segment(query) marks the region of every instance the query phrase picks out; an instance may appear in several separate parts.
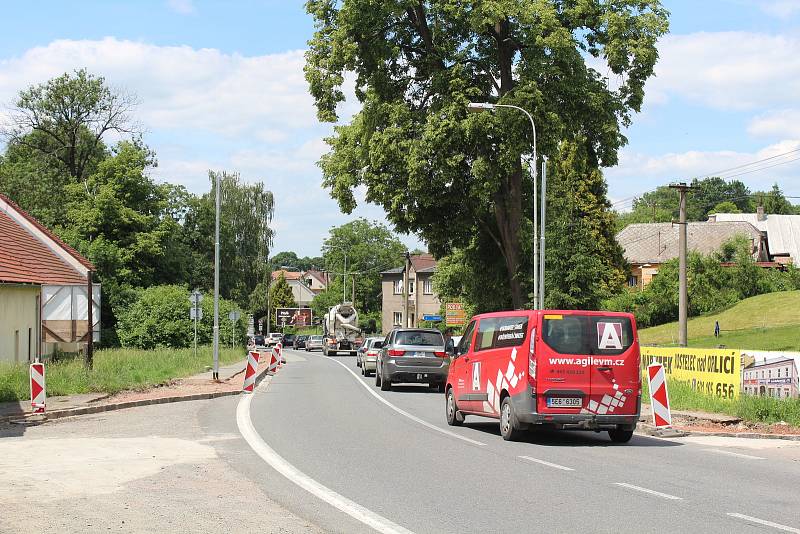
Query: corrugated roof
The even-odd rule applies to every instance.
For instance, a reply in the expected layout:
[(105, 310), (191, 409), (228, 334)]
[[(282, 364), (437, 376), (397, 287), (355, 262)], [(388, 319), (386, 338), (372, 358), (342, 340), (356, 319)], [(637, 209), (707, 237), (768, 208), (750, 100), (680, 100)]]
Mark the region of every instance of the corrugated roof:
[(763, 221), (759, 221), (757, 213), (720, 213), (716, 215), (716, 221), (743, 221), (751, 224), (760, 230), (766, 232), (770, 253), (774, 255), (789, 255), (796, 265), (800, 260), (800, 215), (788, 215), (766, 214)]
[[(626, 260), (632, 264), (663, 263), (678, 256), (679, 225), (670, 223), (639, 223), (630, 225), (617, 234), (617, 240), (623, 248)], [(689, 222), (687, 228), (687, 249), (707, 255), (718, 251), (722, 245), (736, 235), (744, 235), (757, 243), (763, 238), (758, 229), (748, 222)]]
[[(79, 272), (55, 252), (37, 236), (19, 224), (11, 214), (0, 208), (0, 282), (66, 285), (86, 284), (87, 277)], [(24, 214), (26, 220), (34, 222), (37, 229), (44, 228), (29, 215)], [(81, 257), (81, 265), (91, 264)], [(8, 202), (11, 210), (17, 206)], [(21, 210), (17, 209), (16, 215), (22, 215)], [(72, 256), (77, 253), (73, 251), (68, 253)], [(52, 237), (48, 230), (48, 236)]]

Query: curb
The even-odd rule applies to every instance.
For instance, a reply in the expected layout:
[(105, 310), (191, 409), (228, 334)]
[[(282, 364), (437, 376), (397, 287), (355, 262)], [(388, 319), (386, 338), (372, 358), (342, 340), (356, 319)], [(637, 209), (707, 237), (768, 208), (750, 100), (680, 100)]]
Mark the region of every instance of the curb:
[(695, 436), (708, 436), (729, 437), (753, 439), (775, 439), (793, 441), (800, 441), (800, 434), (776, 434), (754, 433), (717, 432), (707, 432), (697, 431), (681, 430), (688, 435)]
[[(30, 421), (45, 422), (49, 420), (82, 415), (92, 414), (150, 405), (199, 400), (208, 400), (222, 397), (239, 395), (243, 392), (239, 390), (202, 393), (187, 395), (177, 395), (173, 396), (105, 404), (51, 411), (45, 413), (43, 419), (41, 414), (30, 413), (0, 417), (0, 424)], [(268, 365), (256, 376), (256, 386), (268, 375)]]

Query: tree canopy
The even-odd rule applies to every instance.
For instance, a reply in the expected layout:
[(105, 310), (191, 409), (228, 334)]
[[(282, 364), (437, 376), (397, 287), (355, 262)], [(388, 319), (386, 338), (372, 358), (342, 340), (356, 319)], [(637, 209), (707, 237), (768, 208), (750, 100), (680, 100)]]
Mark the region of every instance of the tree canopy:
[[(538, 128), (538, 153), (555, 154), (562, 140), (581, 140), (590, 166), (616, 165), (617, 151), (626, 141), (622, 131), (642, 104), (645, 82), (652, 74), (657, 57), (656, 40), (667, 31), (667, 14), (657, 0), (606, 2), (591, 0), (565, 3), (560, 1), (485, 0), (465, 4), (458, 0), (430, 1), (310, 0), (305, 4), (317, 27), (307, 55), (306, 76), (321, 120), (336, 121), (336, 106), (344, 100), (342, 85), (347, 72), (355, 73), (355, 94), (363, 106), (349, 124), (337, 126), (334, 135), (327, 140), (332, 150), (321, 159), (324, 183), (346, 214), (355, 209), (355, 188), (366, 187), (366, 200), (382, 206), (398, 231), (419, 233), (438, 258), (458, 248), (474, 247), (476, 241), (494, 246), (473, 257), (479, 269), (500, 269), (506, 282), (496, 288), (517, 308), (525, 299), (523, 284), (530, 269), (524, 265), (521, 234), (529, 224), (532, 189), (522, 156), (531, 152), (533, 136), (527, 117), (509, 109), (494, 114), (467, 115), (469, 102), (487, 102), (517, 105), (531, 112)], [(620, 82), (613, 88), (594, 66), (604, 65)]]

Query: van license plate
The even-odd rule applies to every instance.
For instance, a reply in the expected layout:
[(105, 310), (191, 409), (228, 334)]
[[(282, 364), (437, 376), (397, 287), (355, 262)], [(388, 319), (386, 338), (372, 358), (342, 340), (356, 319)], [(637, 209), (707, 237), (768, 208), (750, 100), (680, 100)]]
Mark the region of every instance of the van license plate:
[(570, 397), (566, 398), (558, 397), (547, 397), (547, 407), (559, 407), (580, 408), (582, 405), (582, 399), (578, 397)]

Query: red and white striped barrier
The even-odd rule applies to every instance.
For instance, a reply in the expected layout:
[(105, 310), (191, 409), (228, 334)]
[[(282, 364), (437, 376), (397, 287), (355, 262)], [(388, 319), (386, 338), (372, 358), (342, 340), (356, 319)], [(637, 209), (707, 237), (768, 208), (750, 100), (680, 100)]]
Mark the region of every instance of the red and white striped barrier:
[(278, 368), (282, 368), (283, 364), (282, 353), (282, 343), (279, 342), (275, 347), (276, 355), (278, 362)]
[(43, 363), (34, 363), (30, 365), (30, 381), (31, 399), (32, 413), (44, 413), (46, 408), (45, 372), (45, 368)]
[(253, 393), (254, 388), (259, 359), (260, 355), (257, 351), (248, 351), (248, 357), (243, 386), (243, 391)]
[(655, 363), (648, 366), (649, 388), (654, 425), (656, 428), (671, 427), (671, 417), (665, 372), (661, 364)]
[(276, 356), (275, 351), (271, 351), (270, 354), (270, 361), (268, 367), (268, 372), (270, 372), (274, 373), (277, 371), (278, 363), (279, 360)]

